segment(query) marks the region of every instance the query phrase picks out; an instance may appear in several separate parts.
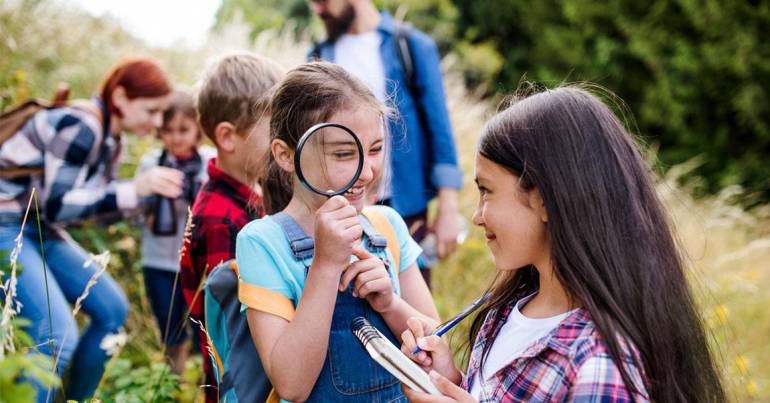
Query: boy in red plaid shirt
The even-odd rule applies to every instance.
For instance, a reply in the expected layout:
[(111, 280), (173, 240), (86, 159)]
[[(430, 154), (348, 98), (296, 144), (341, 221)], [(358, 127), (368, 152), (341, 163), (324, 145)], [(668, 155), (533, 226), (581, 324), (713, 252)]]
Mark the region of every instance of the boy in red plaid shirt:
[[(190, 316), (204, 325), (203, 286), (206, 275), (220, 263), (235, 257), (235, 244), (237, 233), (248, 222), (263, 215), (261, 195), (257, 182), (269, 140), (269, 102), (272, 88), (283, 76), (282, 68), (270, 60), (253, 54), (239, 53), (223, 57), (209, 67), (203, 78), (197, 101), (198, 116), (202, 129), (217, 148), (217, 157), (209, 162), (208, 169), (209, 180), (200, 191), (192, 207), (192, 213), (181, 255), (181, 280), (184, 298), (190, 310)], [(199, 329), (206, 385), (216, 385), (212, 364), (207, 350), (207, 336)], [(216, 387), (206, 387), (206, 402), (217, 402)]]

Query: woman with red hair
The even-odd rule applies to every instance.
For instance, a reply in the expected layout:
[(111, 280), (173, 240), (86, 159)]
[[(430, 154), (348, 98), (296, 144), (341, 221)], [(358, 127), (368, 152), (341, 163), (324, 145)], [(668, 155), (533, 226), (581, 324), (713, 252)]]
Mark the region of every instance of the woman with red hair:
[[(115, 215), (135, 210), (141, 197), (156, 194), (174, 198), (181, 193), (183, 173), (169, 168), (157, 167), (148, 170), (134, 180), (122, 181), (116, 179), (123, 132), (145, 137), (159, 127), (171, 88), (167, 73), (154, 61), (143, 57), (121, 61), (107, 74), (98, 96), (76, 107), (63, 107), (38, 112), (0, 148), (0, 172), (14, 168), (29, 168), (26, 175), (0, 175), (0, 250), (14, 250), (28, 201), (34, 188), (41, 206), (41, 234), (33, 221), (28, 221), (22, 232), (21, 247), (15, 257), (22, 268), (16, 288), (19, 314), (31, 323), (27, 329), (39, 352), (50, 356), (59, 375), (69, 368), (69, 375), (62, 387), (67, 399), (81, 401), (92, 396), (104, 371), (104, 364), (126, 338), (121, 330), (129, 309), (126, 296), (114, 280), (62, 229), (62, 225), (96, 216)], [(91, 319), (81, 335), (69, 304), (85, 293), (87, 297), (80, 303), (81, 308)], [(38, 402), (52, 401), (56, 394), (38, 386)]]

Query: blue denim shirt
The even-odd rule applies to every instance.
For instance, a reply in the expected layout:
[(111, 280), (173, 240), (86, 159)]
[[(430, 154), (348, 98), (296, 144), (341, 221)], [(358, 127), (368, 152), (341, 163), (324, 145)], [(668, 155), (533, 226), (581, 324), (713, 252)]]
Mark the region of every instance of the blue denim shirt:
[[(462, 173), (458, 166), (456, 149), (445, 100), (439, 52), (433, 40), (425, 34), (415, 29), (411, 29), (408, 39), (415, 68), (415, 79), (420, 95), (417, 99), (408, 90), (406, 75), (397, 55), (395, 40), (395, 26), (392, 17), (386, 12), (382, 12), (380, 24), (376, 27), (382, 38), (380, 51), (386, 78), (386, 93), (391, 96), (391, 106), (398, 111), (398, 117), (388, 124), (392, 139), (392, 154), (391, 205), (402, 217), (422, 212), (427, 208), (427, 204), (439, 188), (459, 189), (462, 184)], [(327, 40), (319, 45), (321, 59), (334, 62), (335, 42)], [(418, 104), (427, 112), (425, 128), (420, 123)]]

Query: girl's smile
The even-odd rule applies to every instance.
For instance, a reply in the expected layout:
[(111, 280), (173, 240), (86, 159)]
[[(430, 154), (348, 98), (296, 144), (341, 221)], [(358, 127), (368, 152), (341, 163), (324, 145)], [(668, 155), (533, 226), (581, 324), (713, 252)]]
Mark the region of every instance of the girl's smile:
[(357, 201), (363, 198), (366, 194), (366, 186), (361, 184), (357, 184), (345, 193), (344, 196), (346, 199), (352, 203)]

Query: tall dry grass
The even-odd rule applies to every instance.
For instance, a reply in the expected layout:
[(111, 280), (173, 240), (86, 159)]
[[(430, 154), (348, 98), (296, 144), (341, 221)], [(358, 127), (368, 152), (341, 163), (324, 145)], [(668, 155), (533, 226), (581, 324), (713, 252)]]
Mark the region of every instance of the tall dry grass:
[[(770, 344), (764, 340), (770, 336), (770, 255), (770, 219), (762, 208), (748, 213), (740, 207), (741, 191), (730, 187), (716, 196), (695, 200), (688, 188), (679, 186), (677, 180), (689, 167), (673, 167), (659, 182), (659, 191), (671, 214), (689, 261), (690, 279), (704, 319), (708, 326), (730, 395), (734, 401), (770, 401)], [(98, 21), (79, 12), (65, 9), (47, 1), (7, 0), (0, 3), (0, 49), (9, 52), (0, 59), (0, 96), (10, 101), (32, 95), (47, 97), (57, 81), (67, 81), (74, 84), (76, 95), (87, 95), (94, 89), (106, 67), (122, 56), (139, 53), (154, 55), (164, 63), (177, 81), (193, 87), (208, 59), (229, 51), (252, 50), (272, 58), (288, 68), (303, 62), (309, 41), (294, 42), (290, 37), (267, 32), (250, 41), (248, 27), (235, 22), (212, 36), (202, 49), (152, 49), (118, 29), (114, 21)], [(113, 251), (110, 272), (123, 287), (132, 302), (131, 314), (126, 325), (127, 343), (117, 360), (109, 365), (98, 394), (107, 400), (118, 395), (146, 401), (143, 386), (177, 381), (152, 376), (166, 373), (159, 335), (144, 291), (139, 263), (139, 231), (129, 223), (118, 223), (105, 228), (89, 226), (73, 231), (76, 238), (91, 252)], [(471, 227), (469, 236), (458, 252), (434, 270), (434, 295), (442, 317), (447, 317), (457, 312), (486, 288), (493, 275), (494, 266), (480, 230)], [(478, 132), (494, 108), (465, 87), (459, 74), (454, 73), (452, 55), (444, 59), (446, 91), (462, 167), (466, 175), (459, 200), (461, 213), (469, 219), (476, 203), (476, 193), (472, 180), (475, 144)], [(182, 390), (174, 393), (179, 401), (200, 401), (200, 364), (198, 360), (182, 377)], [(155, 145), (152, 140), (129, 141), (121, 172), (124, 177), (131, 177), (141, 155)], [(454, 331), (455, 342), (465, 339), (465, 326)], [(145, 385), (135, 379), (147, 379)]]

